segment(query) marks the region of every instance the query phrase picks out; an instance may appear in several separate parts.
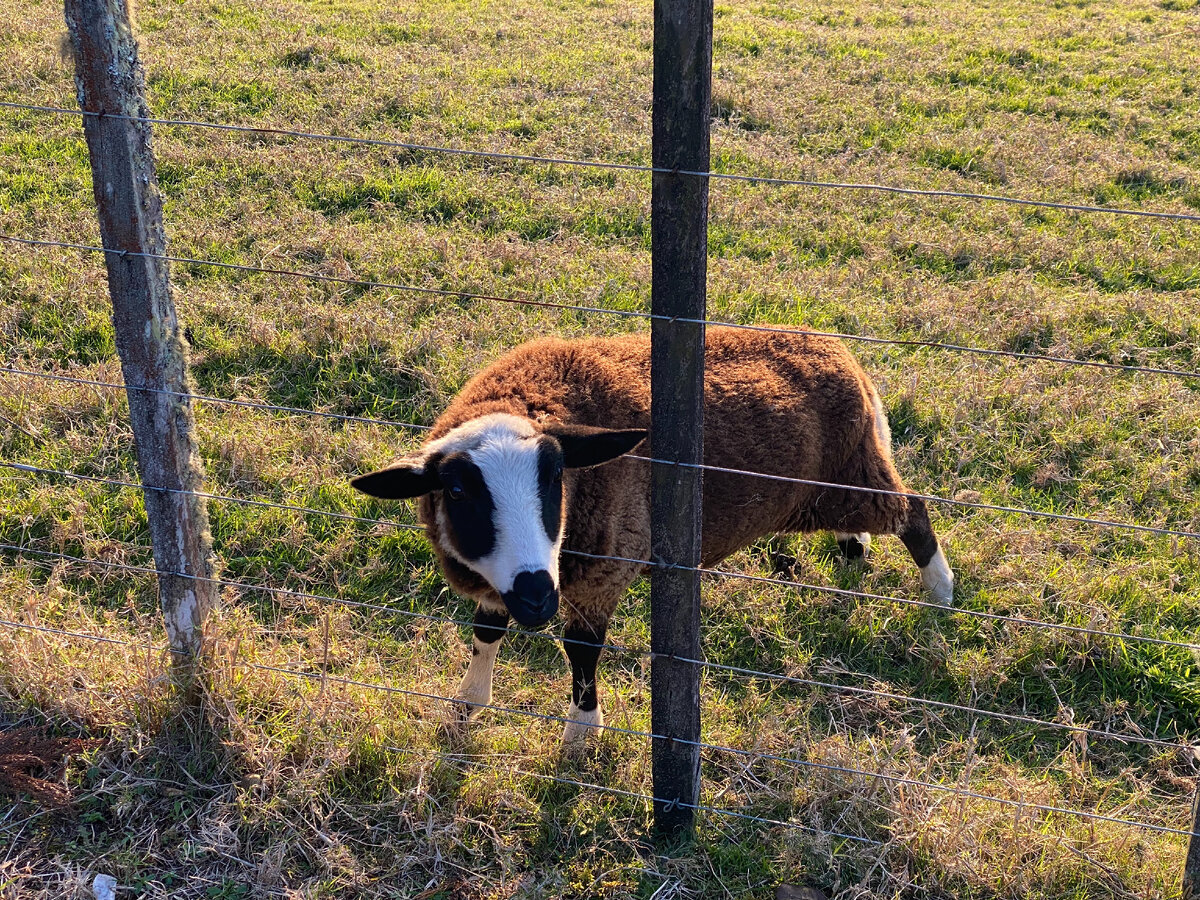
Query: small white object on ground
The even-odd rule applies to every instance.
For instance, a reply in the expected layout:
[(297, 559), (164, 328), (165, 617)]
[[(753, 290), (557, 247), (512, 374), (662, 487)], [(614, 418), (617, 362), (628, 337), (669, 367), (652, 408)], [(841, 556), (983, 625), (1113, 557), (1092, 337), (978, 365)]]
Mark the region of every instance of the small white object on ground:
[(105, 874), (99, 874), (95, 876), (92, 886), (93, 893), (96, 900), (115, 900), (116, 896), (117, 881), (113, 876)]

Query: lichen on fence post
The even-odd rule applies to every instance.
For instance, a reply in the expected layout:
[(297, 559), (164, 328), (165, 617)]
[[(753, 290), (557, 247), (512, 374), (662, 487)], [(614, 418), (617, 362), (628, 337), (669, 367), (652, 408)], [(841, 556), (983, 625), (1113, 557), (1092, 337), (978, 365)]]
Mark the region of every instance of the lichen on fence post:
[(191, 685), (202, 648), (205, 616), (219, 598), (205, 501), (195, 493), (202, 487), (202, 469), (196, 445), (188, 372), (188, 353), (171, 294), (162, 217), (141, 64), (125, 0), (65, 0), (65, 17), (75, 61), (77, 94), (91, 161), (94, 190), (112, 300), (115, 337), (127, 391), (130, 414), (158, 578), (159, 596), (177, 678)]

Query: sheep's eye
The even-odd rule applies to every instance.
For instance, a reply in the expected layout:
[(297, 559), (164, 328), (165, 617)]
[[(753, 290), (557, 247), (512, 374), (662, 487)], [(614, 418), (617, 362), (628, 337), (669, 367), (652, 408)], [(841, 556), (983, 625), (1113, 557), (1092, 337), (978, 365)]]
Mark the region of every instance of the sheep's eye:
[(452, 484), (447, 490), (447, 494), (450, 500), (455, 502), (459, 502), (466, 499), (466, 492), (462, 486), (458, 484)]

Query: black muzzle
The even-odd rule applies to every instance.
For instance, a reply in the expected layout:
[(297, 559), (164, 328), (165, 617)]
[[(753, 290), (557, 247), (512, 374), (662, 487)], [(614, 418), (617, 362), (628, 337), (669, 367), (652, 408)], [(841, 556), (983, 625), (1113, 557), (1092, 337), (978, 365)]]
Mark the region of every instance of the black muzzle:
[(521, 572), (515, 578), (512, 589), (501, 596), (509, 612), (515, 621), (524, 627), (535, 628), (541, 627), (555, 615), (558, 609), (558, 592), (549, 573), (543, 569), (535, 572)]

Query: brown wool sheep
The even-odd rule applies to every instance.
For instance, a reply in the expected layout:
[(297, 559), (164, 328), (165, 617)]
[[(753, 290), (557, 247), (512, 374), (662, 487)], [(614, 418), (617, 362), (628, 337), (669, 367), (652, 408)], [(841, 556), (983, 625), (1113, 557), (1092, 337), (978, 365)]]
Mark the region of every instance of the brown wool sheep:
[[(435, 424), (428, 441), (417, 453), (384, 470), (354, 480), (355, 487), (377, 496), (395, 499), (419, 497), (419, 514), (451, 587), (477, 601), (473, 657), (458, 694), (463, 720), (491, 701), (492, 668), (509, 615), (525, 626), (541, 626), (564, 604), (566, 650), (574, 674), (571, 709), (564, 739), (573, 744), (602, 721), (594, 673), (607, 626), (621, 596), (647, 565), (577, 556), (568, 551), (644, 560), (650, 553), (649, 462), (621, 456), (644, 439), (649, 424), (650, 340), (646, 334), (576, 340), (542, 339), (515, 348), (471, 379)], [(887, 418), (872, 382), (840, 340), (817, 335), (712, 328), (706, 338), (704, 462), (708, 465), (810, 480), (906, 492), (892, 462)], [(863, 556), (871, 534), (898, 534), (920, 568), (923, 585), (943, 604), (952, 600), (953, 575), (933, 534), (924, 502), (912, 496), (840, 490), (706, 470), (703, 485), (702, 566), (711, 566), (763, 536), (783, 532), (835, 531), (846, 556)], [(639, 455), (654, 454), (646, 441)]]

